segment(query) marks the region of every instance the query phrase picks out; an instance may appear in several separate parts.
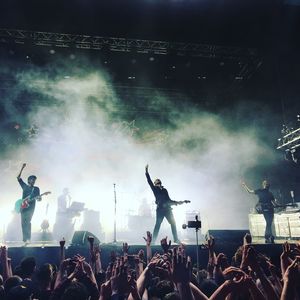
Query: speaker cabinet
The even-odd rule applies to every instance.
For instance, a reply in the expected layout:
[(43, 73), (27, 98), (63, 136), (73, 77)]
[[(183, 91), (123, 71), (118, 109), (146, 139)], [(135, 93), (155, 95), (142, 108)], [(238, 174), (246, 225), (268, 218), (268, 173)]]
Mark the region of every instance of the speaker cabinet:
[(89, 246), (89, 244), (88, 237), (91, 236), (94, 238), (94, 244), (100, 244), (100, 242), (98, 238), (95, 235), (88, 231), (75, 231), (71, 242), (71, 246)]

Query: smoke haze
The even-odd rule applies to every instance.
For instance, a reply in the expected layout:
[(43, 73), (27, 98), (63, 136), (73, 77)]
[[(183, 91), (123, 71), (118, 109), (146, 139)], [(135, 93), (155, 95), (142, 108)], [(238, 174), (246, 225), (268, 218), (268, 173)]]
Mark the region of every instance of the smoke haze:
[[(38, 177), (37, 184), (42, 191), (51, 190), (52, 194), (39, 203), (33, 221), (37, 228), (43, 218), (46, 203), (50, 204), (50, 216), (54, 221), (56, 208), (56, 199), (64, 187), (69, 187), (73, 201), (85, 202), (86, 208), (100, 212), (100, 220), (106, 235), (106, 240), (111, 240), (113, 230), (114, 196), (113, 184), (116, 183), (118, 226), (119, 230), (126, 229), (127, 223), (126, 214), (137, 214), (143, 199), (152, 207), (154, 224), (154, 198), (145, 178), (144, 167), (148, 163), (151, 179), (160, 178), (174, 200), (191, 199), (191, 204), (174, 208), (178, 228), (185, 220), (185, 211), (199, 211), (203, 225), (202, 231), (209, 229), (235, 229), (248, 228), (248, 212), (257, 200), (243, 191), (239, 183), (248, 170), (263, 162), (266, 166), (272, 165), (276, 159), (272, 146), (264, 143), (261, 138), (261, 133), (257, 128), (246, 122), (236, 126), (228, 114), (208, 112), (192, 105), (174, 104), (171, 99), (156, 92), (147, 102), (140, 104), (145, 111), (141, 112), (123, 101), (115, 92), (108, 74), (85, 62), (71, 70), (62, 60), (42, 68), (33, 67), (15, 72), (15, 86), (3, 99), (7, 116), (12, 121), (36, 127), (33, 136), (24, 143), (20, 143), (2, 156), (1, 163), (4, 174), (1, 179), (4, 190), (0, 198), (4, 211), (11, 211), (14, 201), (20, 197), (21, 191), (15, 178), (23, 162), (27, 163), (23, 178), (35, 173)], [(25, 97), (29, 98), (35, 103), (25, 112), (19, 107)], [(261, 178), (246, 178), (250, 184), (257, 184)], [(153, 229), (141, 227), (140, 237), (144, 235), (144, 231)], [(3, 73), (10, 72), (2, 69)]]

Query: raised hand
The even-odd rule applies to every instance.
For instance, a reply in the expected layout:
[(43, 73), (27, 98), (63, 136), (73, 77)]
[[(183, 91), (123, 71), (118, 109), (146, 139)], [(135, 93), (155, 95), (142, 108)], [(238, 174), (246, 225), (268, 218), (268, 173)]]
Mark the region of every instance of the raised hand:
[(252, 243), (252, 238), (251, 234), (247, 233), (246, 233), (243, 239), (243, 245), (247, 245)]
[(208, 239), (207, 240), (207, 245), (209, 250), (212, 251), (213, 251), (215, 245), (215, 241), (214, 237), (210, 235)]
[(63, 237), (63, 239), (59, 241), (60, 247), (61, 248), (63, 248), (65, 245), (65, 240)]
[(146, 238), (144, 237), (142, 238), (146, 241), (146, 245), (149, 246), (151, 245), (152, 239), (152, 233), (151, 235), (150, 231), (148, 231), (146, 232), (147, 236)]
[(124, 259), (122, 256), (121, 259), (117, 261), (117, 263), (113, 266), (111, 280), (110, 278), (111, 284), (112, 294), (119, 294), (120, 296), (129, 293), (131, 288), (128, 277), (127, 268), (126, 264), (124, 263)]
[(1, 246), (0, 249), (0, 258), (2, 262), (5, 262), (6, 261), (8, 257), (7, 256), (7, 247), (5, 246)]
[(98, 245), (94, 247), (94, 252), (95, 260), (97, 260), (101, 258), (101, 249), (99, 245)]
[(216, 258), (216, 265), (219, 267), (221, 267), (221, 269), (225, 269), (225, 268), (229, 267), (229, 263), (227, 257), (224, 253), (219, 253)]
[(250, 246), (247, 246), (245, 250), (244, 262), (244, 266), (250, 266), (253, 271), (255, 271), (259, 269), (258, 259), (257, 258), (257, 254), (254, 248)]
[(117, 256), (115, 251), (111, 251), (110, 256), (110, 260), (113, 264), (116, 260)]
[(178, 254), (176, 249), (177, 248), (173, 249), (172, 264), (172, 276), (175, 283), (186, 283), (190, 282), (192, 273), (191, 259), (189, 256), (187, 257), (183, 255)]
[(295, 261), (294, 259), (292, 263), (292, 264), (289, 265), (285, 272), (283, 276), (283, 280), (287, 282), (288, 281), (294, 283), (295, 283), (299, 275), (298, 274), (298, 265), (300, 261), (300, 257), (296, 257)]
[(148, 163), (145, 167), (145, 172), (148, 173), (149, 164), (148, 166)]
[(223, 274), (227, 280), (228, 279), (233, 280), (234, 278), (239, 279), (241, 277), (246, 276), (246, 273), (240, 269), (236, 267), (231, 266), (227, 268), (223, 271)]
[(125, 256), (125, 253), (127, 255), (129, 251), (130, 246), (129, 246), (127, 242), (126, 242), (122, 244), (124, 245), (123, 246), (122, 250)]
[(295, 256), (300, 256), (300, 242), (297, 242), (295, 245), (294, 249), (292, 250), (294, 251), (292, 251)]
[(222, 272), (227, 279), (225, 283), (229, 288), (232, 292), (237, 292), (245, 290), (249, 288), (249, 286), (251, 279), (247, 274), (240, 269), (234, 267), (230, 267), (226, 269)]
[(26, 163), (23, 163), (23, 164), (19, 173), (17, 176), (17, 179), (20, 179), (23, 169), (26, 167)]
[(134, 255), (134, 261), (136, 264), (141, 263), (145, 262), (144, 261), (144, 255), (145, 255), (143, 250), (142, 249), (140, 250), (139, 251), (137, 255)]
[(168, 243), (167, 238), (168, 240), (167, 235), (165, 238), (161, 239), (161, 246), (165, 254), (166, 253), (167, 253), (171, 245), (171, 241), (170, 239)]
[(283, 247), (283, 251), (280, 257), (282, 259), (287, 259), (291, 253), (291, 248), (289, 243), (287, 242), (285, 242), (282, 247)]
[(88, 236), (87, 239), (90, 245), (90, 247), (93, 247), (94, 243), (94, 237), (92, 236)]
[(100, 294), (100, 299), (110, 299), (112, 293), (111, 288), (111, 283), (109, 279), (108, 281), (107, 281), (101, 285)]

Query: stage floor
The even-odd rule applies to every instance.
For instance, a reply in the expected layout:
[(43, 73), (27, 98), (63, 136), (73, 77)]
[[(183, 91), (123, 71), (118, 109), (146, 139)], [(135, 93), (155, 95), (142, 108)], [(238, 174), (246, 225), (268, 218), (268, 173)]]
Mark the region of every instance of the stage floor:
[[(2, 241), (2, 244), (8, 246), (9, 248), (14, 247), (56, 247), (60, 246), (58, 241), (52, 241), (54, 240), (50, 241), (33, 241), (26, 246), (24, 246), (24, 242), (20, 241)], [(287, 241), (290, 243), (296, 243), (294, 242), (300, 241), (300, 238), (290, 238), (292, 239), (287, 238), (285, 239), (281, 238), (279, 239), (275, 239), (275, 244), (282, 244), (286, 242)], [(253, 237), (252, 240), (252, 244), (265, 244), (265, 239), (262, 237)], [(123, 242), (127, 242), (125, 241), (119, 241), (116, 243), (113, 242), (109, 243), (102, 243), (99, 245), (103, 246), (107, 245), (122, 246)], [(182, 240), (183, 245), (195, 245), (197, 244), (193, 241), (187, 240)], [(206, 242), (205, 239), (199, 239), (199, 244), (200, 246), (204, 246)], [(66, 242), (66, 247), (74, 246), (76, 245), (72, 245), (70, 240), (70, 242)], [(152, 246), (156, 247), (159, 246), (159, 242), (158, 243)], [(221, 244), (226, 243), (226, 241), (222, 241)], [(139, 245), (141, 244), (135, 243), (135, 245)], [(237, 242), (233, 244), (237, 244), (239, 242)], [(145, 245), (141, 245), (142, 248)], [(176, 244), (172, 245), (175, 246)]]
[[(35, 257), (38, 266), (47, 263), (58, 265), (60, 260), (60, 248), (58, 242), (48, 241), (38, 241), (25, 246), (24, 247), (22, 242), (10, 242), (4, 243), (8, 248), (8, 255), (12, 260), (12, 264), (13, 268), (17, 266), (24, 257), (29, 256)], [(274, 264), (278, 265), (280, 260), (280, 256), (282, 252), (282, 245), (286, 240), (281, 239), (276, 241), (275, 244), (265, 244), (263, 239), (253, 239), (253, 245), (257, 251), (262, 253), (271, 258)], [(101, 244), (101, 258), (104, 267), (107, 267), (110, 261), (111, 253), (112, 251), (119, 255), (123, 255), (122, 248), (122, 242), (114, 243)], [(223, 253), (231, 260), (241, 243), (229, 243), (219, 241), (215, 246), (215, 253)], [(66, 257), (72, 257), (77, 254), (85, 256), (89, 262), (89, 244), (83, 245), (70, 245), (66, 246)], [(208, 259), (208, 251), (202, 242), (199, 246), (199, 260), (201, 268), (206, 268)], [(186, 251), (187, 255), (191, 256), (193, 262), (197, 262), (197, 248), (195, 244), (186, 244)], [(134, 255), (142, 248), (146, 254), (146, 249), (145, 245), (140, 245), (136, 244), (130, 246), (129, 254)], [(152, 245), (152, 253), (162, 253), (161, 245)], [(297, 241), (289, 240), (291, 244), (295, 243)]]

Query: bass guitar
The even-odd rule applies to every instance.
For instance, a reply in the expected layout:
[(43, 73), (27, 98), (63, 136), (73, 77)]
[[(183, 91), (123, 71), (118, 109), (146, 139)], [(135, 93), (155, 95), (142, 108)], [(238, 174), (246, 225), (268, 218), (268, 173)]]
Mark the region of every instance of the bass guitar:
[(159, 208), (165, 208), (163, 209), (171, 208), (171, 206), (175, 206), (184, 204), (191, 203), (191, 201), (190, 200), (176, 201), (175, 201), (171, 200), (173, 201), (169, 201), (167, 202), (161, 203), (157, 206), (159, 206)]
[(275, 208), (280, 208), (295, 207), (295, 205), (293, 204), (289, 204), (281, 205), (273, 204), (267, 203), (269, 204), (264, 204), (260, 202), (258, 202), (255, 207), (256, 212), (259, 214), (263, 214), (265, 212), (269, 212), (273, 210)]
[(21, 213), (22, 210), (28, 208), (32, 202), (36, 201), (40, 201), (39, 199), (44, 196), (52, 193), (49, 191), (46, 192), (41, 194), (41, 195), (31, 198), (28, 195), (26, 198), (22, 199), (18, 199), (15, 203), (15, 207), (14, 209), (16, 213)]

